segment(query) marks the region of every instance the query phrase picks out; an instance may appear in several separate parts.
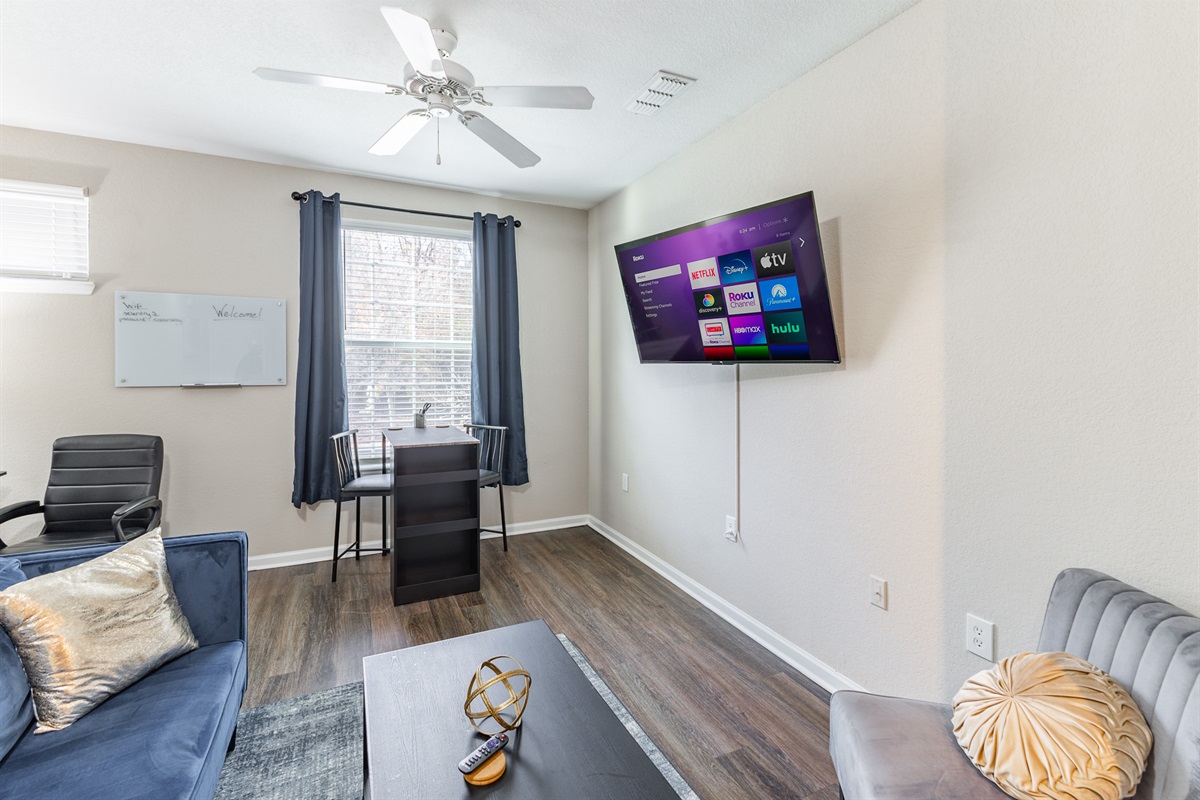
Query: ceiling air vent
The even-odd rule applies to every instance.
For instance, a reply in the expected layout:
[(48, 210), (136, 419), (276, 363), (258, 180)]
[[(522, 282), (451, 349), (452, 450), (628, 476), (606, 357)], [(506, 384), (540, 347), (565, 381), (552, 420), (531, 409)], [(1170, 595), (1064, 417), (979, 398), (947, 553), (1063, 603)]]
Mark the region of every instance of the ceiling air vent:
[(696, 80), (694, 79), (660, 70), (644, 85), (637, 95), (626, 107), (632, 113), (645, 116), (652, 115), (656, 113)]

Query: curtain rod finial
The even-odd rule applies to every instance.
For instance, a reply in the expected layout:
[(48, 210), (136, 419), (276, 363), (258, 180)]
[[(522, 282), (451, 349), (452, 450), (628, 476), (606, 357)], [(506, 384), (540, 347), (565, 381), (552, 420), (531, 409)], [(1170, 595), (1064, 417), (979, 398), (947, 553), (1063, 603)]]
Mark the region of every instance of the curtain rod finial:
[(304, 203), (308, 201), (308, 197), (307, 193), (301, 193), (294, 190), (291, 194), (292, 199), (299, 202)]

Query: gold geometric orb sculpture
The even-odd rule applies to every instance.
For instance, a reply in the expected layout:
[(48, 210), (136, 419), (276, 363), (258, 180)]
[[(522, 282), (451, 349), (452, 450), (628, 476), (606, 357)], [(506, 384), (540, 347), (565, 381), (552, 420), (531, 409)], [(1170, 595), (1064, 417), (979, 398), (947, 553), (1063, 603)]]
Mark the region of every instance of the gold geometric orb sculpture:
[[(485, 661), (477, 668), (469, 683), (463, 711), (475, 729), (481, 733), (490, 736), (517, 728), (525, 709), (531, 684), (531, 677), (517, 659), (500, 654)], [(485, 677), (485, 671), (491, 674)]]

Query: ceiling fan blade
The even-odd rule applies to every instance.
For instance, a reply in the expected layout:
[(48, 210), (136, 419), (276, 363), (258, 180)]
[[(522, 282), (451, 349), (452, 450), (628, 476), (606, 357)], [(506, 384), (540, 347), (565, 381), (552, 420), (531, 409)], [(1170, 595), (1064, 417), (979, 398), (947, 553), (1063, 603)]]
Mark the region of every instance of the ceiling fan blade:
[(385, 83), (329, 76), (263, 67), (254, 70), (255, 74), (264, 79), (330, 88), (346, 89), (386, 94), (391, 93), (404, 93), (402, 89)]
[(393, 155), (397, 153), (423, 128), (430, 118), (428, 112), (424, 110), (414, 110), (405, 115), (382, 136), (368, 151), (375, 155)]
[(478, 87), (485, 100), (492, 105), (499, 106), (564, 109), (592, 109), (594, 98), (587, 88), (579, 86), (492, 86), (494, 87)]
[(428, 22), (424, 19), (400, 8), (384, 6), (379, 9), (415, 71), (426, 76), (441, 79), (446, 77), (439, 51), (434, 41), (432, 30)]
[(542, 159), (490, 120), (474, 112), (466, 112), (461, 115), (461, 122), (473, 133), (519, 168), (527, 168), (535, 165)]

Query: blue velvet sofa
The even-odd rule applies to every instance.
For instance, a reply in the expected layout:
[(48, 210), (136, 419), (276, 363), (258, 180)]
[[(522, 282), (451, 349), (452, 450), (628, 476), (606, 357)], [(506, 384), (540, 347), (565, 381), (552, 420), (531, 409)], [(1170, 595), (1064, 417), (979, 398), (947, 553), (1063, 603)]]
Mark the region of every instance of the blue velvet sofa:
[[(8, 636), (0, 629), (0, 800), (47, 798), (121, 798), (125, 800), (171, 800), (175, 798), (212, 798), (233, 737), (247, 677), (247, 541), (243, 531), (168, 538), (163, 541), (174, 590), (201, 647), (167, 664), (110, 699), (64, 730), (34, 735), (31, 702), (20, 703), (21, 693), (30, 694), (18, 661)], [(119, 546), (115, 544), (21, 554), (16, 557), (26, 577), (34, 577), (78, 564)]]

